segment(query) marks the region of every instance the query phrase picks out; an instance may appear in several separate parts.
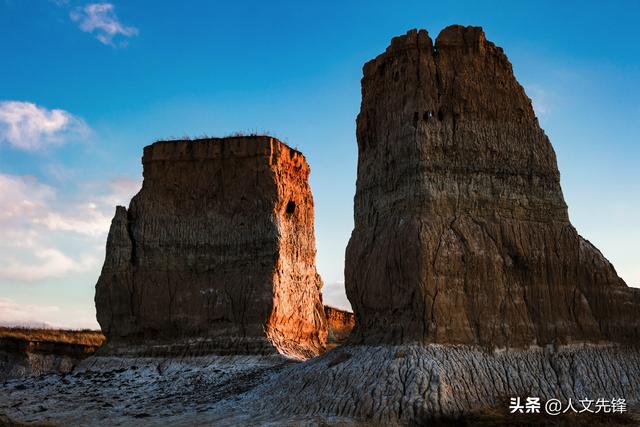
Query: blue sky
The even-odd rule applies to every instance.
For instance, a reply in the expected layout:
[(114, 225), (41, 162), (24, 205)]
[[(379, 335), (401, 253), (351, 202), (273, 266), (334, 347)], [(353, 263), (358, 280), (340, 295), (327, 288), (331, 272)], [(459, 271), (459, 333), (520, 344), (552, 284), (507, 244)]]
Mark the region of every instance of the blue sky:
[(629, 285), (640, 286), (640, 223), (640, 147), (637, 128), (640, 118), (640, 48), (636, 29), (640, 14), (640, 2), (625, 2), (447, 2), (414, 1), (392, 2), (315, 2), (115, 1), (108, 3), (74, 0), (0, 0), (0, 54), (3, 60), (0, 70), (0, 322), (38, 322), (67, 327), (96, 327), (93, 303), (94, 286), (103, 260), (106, 232), (116, 203), (125, 204), (140, 186), (142, 148), (159, 138), (208, 135), (221, 136), (238, 131), (268, 132), (303, 151), (312, 167), (311, 183), (316, 203), (316, 229), (319, 271), (325, 282), (325, 301), (348, 308), (342, 281), (344, 251), (352, 226), (356, 165), (355, 118), (359, 108), (361, 65), (384, 50), (392, 37), (413, 28), (426, 28), (434, 38), (443, 27), (454, 23), (483, 26), (488, 38), (505, 50), (557, 152), (570, 218), (580, 233), (597, 245)]

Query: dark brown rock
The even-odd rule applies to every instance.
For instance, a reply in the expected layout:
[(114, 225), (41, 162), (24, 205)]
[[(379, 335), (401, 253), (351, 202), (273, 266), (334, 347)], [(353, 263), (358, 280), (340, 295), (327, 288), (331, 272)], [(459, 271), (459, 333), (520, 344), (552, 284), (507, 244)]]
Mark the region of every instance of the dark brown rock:
[(640, 290), (627, 287), (611, 265), (596, 248), (578, 234), (569, 221), (554, 150), (536, 118), (529, 98), (516, 80), (503, 50), (487, 40), (480, 27), (451, 26), (443, 30), (433, 44), (426, 30), (414, 31), (393, 39), (388, 50), (364, 66), (361, 110), (356, 123), (359, 154), (354, 229), (347, 251), (345, 272), (347, 294), (356, 314), (355, 342), (373, 343), (466, 343), (493, 347), (559, 344), (574, 342), (640, 343)]
[(84, 359), (88, 357), (97, 350), (98, 345), (47, 341), (32, 340), (24, 338), (0, 336), (0, 382), (16, 378), (35, 376), (51, 373), (68, 373)]
[(108, 340), (105, 352), (131, 352), (137, 344), (147, 353), (270, 353), (276, 351), (297, 357), (311, 357), (324, 349), (327, 332), (320, 290), (322, 283), (315, 266), (315, 245), (312, 196), (308, 182), (309, 168), (303, 155), (270, 136), (258, 136), (159, 142), (144, 148), (144, 181), (142, 189), (132, 200), (128, 209), (118, 207), (109, 232), (105, 263), (96, 288), (96, 304), (98, 321)]

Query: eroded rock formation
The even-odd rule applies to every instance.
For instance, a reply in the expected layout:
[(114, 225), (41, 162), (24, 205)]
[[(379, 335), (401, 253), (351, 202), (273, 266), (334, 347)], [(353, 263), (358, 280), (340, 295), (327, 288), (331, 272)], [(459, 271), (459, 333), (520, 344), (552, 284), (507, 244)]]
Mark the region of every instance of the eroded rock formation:
[(324, 306), (325, 316), (327, 321), (328, 337), (328, 342), (337, 345), (342, 344), (350, 335), (355, 325), (355, 315), (351, 312), (326, 305)]
[[(438, 37), (435, 51), (425, 31), (396, 39), (387, 53), (365, 67), (363, 110), (358, 121), (360, 155), (355, 231), (348, 250), (347, 289), (358, 318), (353, 342), (301, 363), (278, 356), (222, 356), (150, 358), (90, 357), (62, 381), (52, 376), (7, 382), (0, 390), (0, 423), (46, 423), (60, 425), (139, 425), (141, 417), (149, 424), (234, 426), (241, 425), (347, 425), (362, 426), (453, 425), (556, 425), (637, 425), (640, 420), (640, 353), (631, 346), (588, 343), (512, 349), (534, 343), (593, 341), (634, 342), (637, 332), (638, 296), (619, 279), (608, 262), (570, 226), (560, 188), (554, 154), (504, 56), (477, 28), (449, 27)], [(200, 329), (213, 336), (233, 337), (247, 323), (224, 304), (203, 303), (190, 296), (194, 274), (216, 283), (236, 283), (239, 277), (272, 277), (257, 265), (280, 265), (272, 236), (278, 233), (259, 212), (273, 210), (276, 225), (288, 195), (285, 190), (264, 201), (246, 182), (269, 187), (298, 154), (279, 144), (244, 155), (240, 139), (193, 144), (184, 142), (159, 144), (145, 152), (145, 186), (127, 211), (121, 207), (111, 230), (107, 260), (101, 280), (102, 324), (117, 338), (180, 331), (191, 336)], [(510, 421), (474, 416), (508, 411), (509, 397), (558, 399), (579, 409), (579, 400), (626, 399), (627, 414), (572, 414), (530, 419), (540, 414), (514, 414)], [(174, 302), (182, 289), (189, 307), (153, 298), (138, 310), (126, 300), (162, 294), (170, 283)], [(327, 307), (329, 328), (351, 323), (349, 314)], [(239, 225), (250, 224), (250, 232), (209, 243), (209, 238)], [(234, 306), (247, 307), (244, 293), (226, 289)], [(234, 243), (241, 236), (240, 246), (255, 247), (254, 257), (243, 258)], [(214, 322), (202, 322), (201, 313), (217, 312), (219, 306), (229, 317), (211, 316)], [(259, 312), (270, 313), (262, 304), (267, 295), (251, 295)], [(235, 189), (222, 201), (213, 189)], [(229, 253), (209, 270), (211, 259)], [(215, 271), (233, 280), (217, 282)], [(245, 204), (260, 207), (253, 217)], [(312, 233), (306, 222), (297, 231)], [(264, 345), (266, 334), (253, 337)], [(394, 346), (388, 342), (418, 340)], [(492, 350), (478, 345), (510, 347)], [(432, 342), (463, 342), (457, 346)], [(228, 215), (227, 207), (242, 214)], [(275, 289), (266, 278), (264, 288)], [(368, 340), (378, 345), (356, 345)], [(305, 203), (296, 197), (296, 209)], [(253, 198), (242, 201), (242, 192)]]
[[(301, 363), (274, 356), (207, 356), (195, 358), (88, 358), (62, 381), (56, 376), (10, 381), (0, 388), (0, 422), (3, 413), (17, 422), (54, 425), (139, 426), (142, 417), (146, 424), (238, 426), (368, 426), (479, 425), (545, 425), (543, 418), (525, 423), (520, 413), (511, 423), (494, 422), (470, 423), (450, 418), (472, 413), (508, 411), (509, 397), (539, 397), (542, 403), (549, 399), (572, 400), (578, 407), (581, 399), (627, 398), (628, 414), (637, 420), (615, 423), (615, 414), (580, 413), (572, 423), (561, 417), (546, 425), (576, 426), (581, 425), (636, 426), (640, 420), (640, 357), (637, 351), (626, 348), (588, 346), (554, 349), (514, 350), (491, 353), (469, 346), (433, 345), (415, 345), (344, 346)], [(448, 422), (431, 421), (435, 418), (449, 418)]]
[(364, 343), (402, 343), (406, 342), (478, 344), (489, 347), (519, 347), (576, 342), (613, 342), (634, 344), (640, 342), (640, 290), (627, 287), (611, 265), (595, 247), (579, 235), (569, 221), (554, 150), (536, 118), (530, 100), (513, 75), (511, 64), (501, 49), (488, 41), (480, 27), (451, 26), (443, 30), (433, 44), (427, 32), (414, 30), (394, 39), (386, 52), (364, 65), (361, 110), (356, 122), (359, 153), (357, 187), (355, 199), (355, 227), (346, 253), (346, 290), (357, 318), (354, 336)]
[(163, 141), (144, 148), (144, 181), (141, 191), (133, 198), (128, 209), (118, 207), (109, 232), (105, 263), (96, 287), (97, 319), (108, 340), (105, 352), (131, 352), (138, 343), (146, 353), (269, 353), (275, 350), (292, 356), (309, 357), (323, 351), (327, 333), (320, 290), (322, 283), (315, 266), (315, 241), (313, 223), (313, 199), (308, 182), (309, 168), (303, 155), (272, 137), (258, 136), (186, 141)]
[[(312, 414), (316, 416), (351, 418), (355, 424), (380, 426), (477, 425), (528, 425), (519, 419), (514, 423), (467, 423), (455, 417), (490, 410), (508, 410), (508, 397), (539, 397), (543, 403), (550, 399), (559, 399), (567, 404), (569, 398), (574, 402), (595, 396), (624, 396), (629, 407), (629, 414), (638, 416), (640, 393), (640, 352), (630, 348), (590, 346), (564, 346), (557, 350), (552, 348), (488, 352), (474, 346), (462, 345), (413, 345), (343, 346), (299, 365), (290, 367), (252, 393), (259, 407), (254, 411), (258, 414)], [(540, 418), (529, 425), (544, 425), (544, 419)], [(558, 421), (560, 425), (580, 425), (576, 424)], [(437, 418), (454, 418), (441, 423)], [(612, 417), (609, 425), (617, 425)], [(247, 401), (243, 408), (252, 406)]]
[(0, 382), (15, 378), (37, 376), (53, 372), (68, 373), (82, 360), (88, 357), (96, 351), (99, 346), (93, 345), (42, 341), (22, 339), (13, 337), (0, 337)]

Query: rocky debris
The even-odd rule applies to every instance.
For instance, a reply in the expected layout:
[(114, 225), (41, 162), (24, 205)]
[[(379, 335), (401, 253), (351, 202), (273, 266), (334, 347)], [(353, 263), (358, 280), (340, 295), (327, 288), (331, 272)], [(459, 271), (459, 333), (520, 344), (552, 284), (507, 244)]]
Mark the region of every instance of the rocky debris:
[(159, 425), (191, 425), (188, 420), (195, 420), (226, 400), (245, 393), (293, 361), (278, 355), (264, 356), (248, 355), (244, 356), (211, 356), (180, 359), (109, 357), (93, 357), (87, 360), (70, 374), (53, 374), (40, 377), (7, 382), (0, 390), (0, 414), (5, 414), (11, 421), (26, 423), (46, 423), (50, 425)]
[[(490, 352), (472, 346), (416, 345), (344, 346), (302, 363), (279, 356), (212, 356), (182, 359), (93, 357), (84, 361), (73, 373), (65, 375), (54, 374), (5, 383), (0, 389), (0, 412), (15, 422), (61, 425), (139, 425), (142, 417), (145, 425), (214, 425), (219, 426), (254, 425), (360, 425), (364, 426), (429, 425), (432, 419), (454, 420), (489, 408), (508, 409), (509, 397), (540, 397), (542, 402), (555, 397), (566, 403), (570, 399), (626, 398), (628, 402), (638, 402), (640, 390), (640, 359), (638, 352), (616, 347), (566, 346), (560, 349), (511, 350)], [(587, 425), (601, 418), (585, 412), (576, 416)], [(626, 415), (637, 418), (639, 408), (630, 403)], [(618, 414), (601, 414), (614, 422)]]
[(108, 236), (106, 259), (97, 285), (95, 298), (98, 320), (108, 340), (101, 354), (174, 355), (266, 353), (278, 352), (300, 358), (314, 356), (324, 349), (327, 333), (320, 290), (322, 283), (315, 266), (315, 245), (312, 196), (308, 182), (310, 170), (302, 153), (267, 135), (194, 140), (162, 141), (145, 148), (143, 157), (144, 179), (142, 189), (131, 201), (129, 209), (118, 207)]
[(339, 309), (331, 306), (325, 305), (324, 308), (328, 331), (328, 343), (339, 345), (345, 342), (351, 333), (355, 325), (355, 317), (353, 313), (348, 311)]
[(41, 375), (53, 372), (66, 373), (71, 371), (82, 360), (94, 353), (99, 346), (94, 345), (53, 342), (31, 340), (14, 337), (0, 337), (0, 382), (18, 378)]
[(357, 188), (354, 203), (355, 226), (346, 253), (345, 277), (347, 294), (357, 318), (354, 336), (360, 343), (434, 343), (477, 344), (490, 348), (587, 342), (640, 344), (640, 290), (628, 287), (601, 253), (571, 226), (561, 188), (555, 153), (534, 113), (531, 102), (513, 75), (512, 67), (501, 48), (486, 40), (481, 27), (450, 26), (442, 31), (433, 44), (426, 30), (413, 30), (393, 40), (385, 52), (364, 66), (361, 111), (357, 118), (358, 162)]

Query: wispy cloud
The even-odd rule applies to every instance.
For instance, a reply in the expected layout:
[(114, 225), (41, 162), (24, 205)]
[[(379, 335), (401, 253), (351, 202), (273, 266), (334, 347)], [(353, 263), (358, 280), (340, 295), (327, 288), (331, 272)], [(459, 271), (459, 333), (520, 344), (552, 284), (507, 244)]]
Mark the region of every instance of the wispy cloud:
[(52, 314), (60, 313), (60, 308), (57, 306), (47, 306), (25, 305), (17, 304), (14, 300), (6, 298), (0, 298), (0, 326), (17, 326), (40, 327), (46, 327), (51, 326), (42, 319), (49, 318)]
[[(120, 22), (115, 12), (113, 3), (93, 3), (74, 9), (70, 14), (70, 18), (77, 23), (82, 31), (94, 34), (97, 39), (102, 43), (106, 45), (115, 46), (114, 39), (119, 36), (126, 37), (130, 37), (138, 34), (138, 29), (131, 26), (126, 26)], [(118, 45), (124, 45), (127, 43), (123, 41)]]
[(83, 197), (81, 202), (69, 203), (60, 200), (56, 189), (40, 182), (34, 176), (19, 176), (0, 173), (0, 227), (5, 230), (21, 224), (25, 224), (42, 226), (52, 231), (69, 231), (74, 233), (93, 237), (103, 235), (107, 232), (115, 205), (120, 204), (126, 204), (140, 187), (141, 182), (130, 178), (120, 177), (104, 182), (91, 183), (84, 188), (85, 192), (91, 194)]
[(108, 228), (111, 217), (97, 207), (96, 203), (87, 203), (75, 206), (76, 210), (73, 214), (57, 212), (49, 212), (41, 218), (34, 218), (33, 223), (46, 226), (49, 230), (56, 231), (68, 231), (91, 236), (101, 236)]
[(23, 150), (36, 151), (48, 147), (62, 144), (73, 138), (78, 138), (86, 136), (90, 130), (83, 120), (66, 111), (59, 109), (49, 110), (30, 102), (18, 101), (0, 101), (0, 141)]
[(97, 267), (99, 262), (98, 257), (93, 254), (85, 254), (78, 258), (73, 258), (54, 248), (34, 248), (29, 257), (8, 255), (0, 259), (0, 277), (17, 281), (32, 282), (49, 278), (57, 278), (64, 277), (73, 273), (80, 273), (89, 271)]
[[(8, 279), (12, 281), (35, 282), (50, 278), (64, 277), (93, 270), (98, 271), (100, 262), (103, 256), (104, 243), (114, 209), (114, 204), (126, 204), (131, 197), (140, 186), (139, 181), (123, 178), (91, 186), (91, 190), (77, 202), (61, 200), (56, 189), (40, 182), (35, 177), (0, 174), (0, 279)], [(70, 242), (75, 242), (73, 251), (69, 247)]]
[(329, 283), (325, 284), (322, 290), (323, 298), (323, 302), (328, 305), (334, 306), (334, 307), (346, 310), (351, 311), (352, 309), (351, 305), (346, 295), (345, 287), (344, 282), (340, 281), (341, 282)]
[(532, 101), (533, 108), (535, 113), (538, 118), (542, 118), (549, 115), (552, 111), (552, 108), (554, 101), (548, 90), (536, 84), (525, 84), (527, 94)]
[(82, 310), (73, 310), (63, 309), (56, 305), (28, 304), (19, 304), (15, 300), (0, 297), (0, 326), (48, 327), (81, 328), (87, 328), (98, 329), (99, 327), (95, 318), (95, 312), (92, 307)]
[[(134, 179), (127, 177), (118, 177), (110, 180), (106, 185), (103, 183), (98, 183), (102, 190), (94, 188), (89, 189), (95, 194), (103, 193), (98, 199), (100, 203), (110, 208), (113, 208), (117, 205), (121, 205), (128, 206), (128, 202), (140, 189), (143, 182), (139, 179)], [(89, 187), (96, 187), (94, 185)]]

